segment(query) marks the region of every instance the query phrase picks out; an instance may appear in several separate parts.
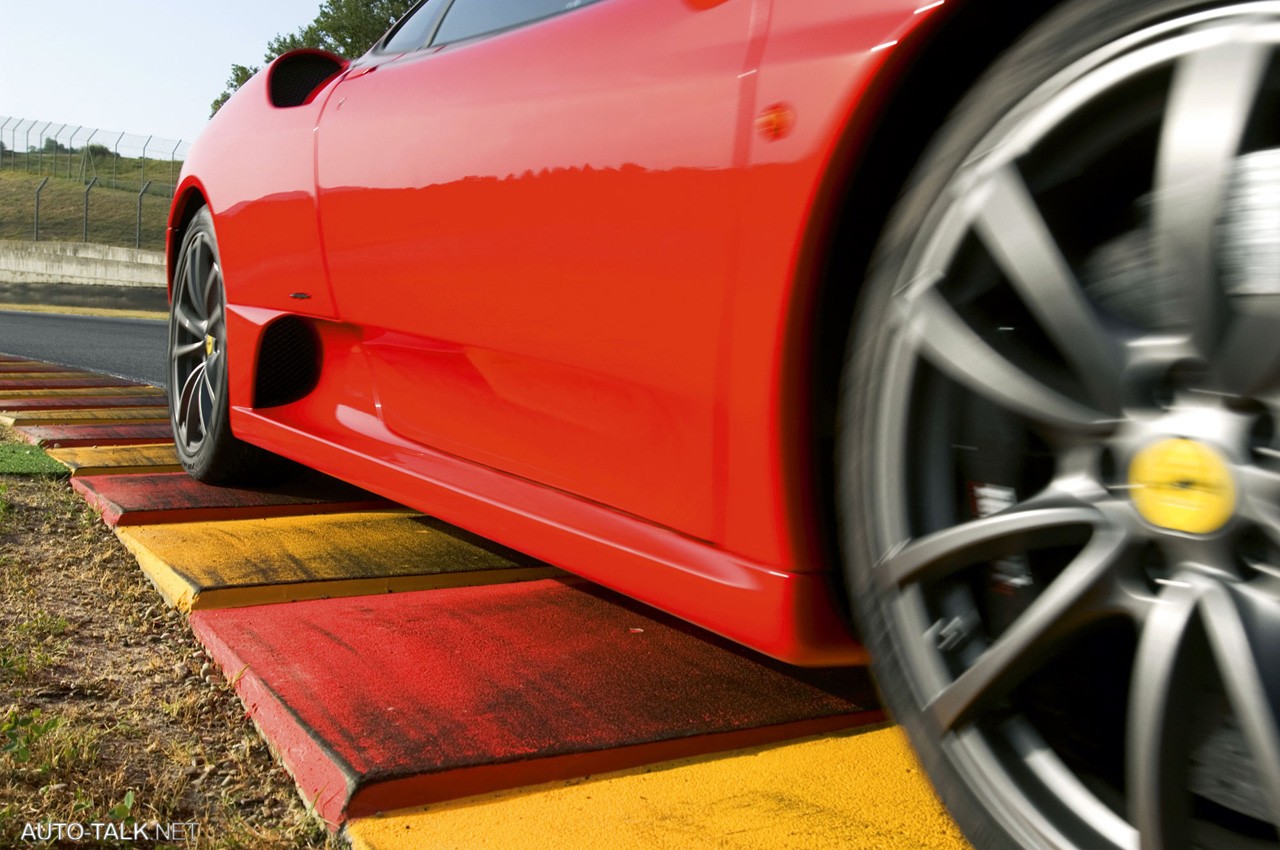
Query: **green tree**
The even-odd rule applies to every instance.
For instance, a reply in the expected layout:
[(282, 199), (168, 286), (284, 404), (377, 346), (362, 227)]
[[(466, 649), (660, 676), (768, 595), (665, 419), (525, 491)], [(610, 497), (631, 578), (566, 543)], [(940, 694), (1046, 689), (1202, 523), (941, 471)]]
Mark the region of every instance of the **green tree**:
[[(326, 0), (313, 21), (293, 33), (278, 35), (268, 43), (263, 63), (269, 63), (283, 53), (299, 48), (318, 48), (351, 58), (360, 55), (376, 42), (412, 5), (412, 0)], [(211, 115), (216, 112), (236, 90), (258, 71), (260, 66), (248, 66), (233, 64), (225, 89), (211, 105)]]
[(259, 70), (259, 66), (246, 66), (234, 63), (231, 68), (231, 74), (227, 80), (225, 90), (212, 102), (210, 116), (216, 113), (231, 96), (237, 90), (253, 76)]

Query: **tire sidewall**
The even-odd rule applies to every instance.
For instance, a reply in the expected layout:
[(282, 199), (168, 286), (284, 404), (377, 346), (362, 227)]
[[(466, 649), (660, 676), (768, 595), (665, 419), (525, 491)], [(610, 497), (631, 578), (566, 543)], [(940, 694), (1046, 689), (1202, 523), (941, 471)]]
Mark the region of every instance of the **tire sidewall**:
[[(185, 470), (198, 480), (206, 480), (214, 476), (219, 466), (220, 458), (231, 438), (229, 418), (227, 367), (225, 360), (229, 353), (226, 339), (218, 339), (224, 363), (217, 376), (217, 397), (220, 403), (216, 404), (208, 422), (204, 438), (194, 452), (189, 451), (180, 437), (177, 419), (177, 409), (182, 387), (178, 384), (173, 354), (177, 331), (176, 311), (188, 282), (185, 276), (186, 260), (189, 252), (199, 236), (205, 235), (214, 261), (220, 268), (221, 262), (212, 217), (207, 208), (202, 208), (193, 218), (184, 235), (182, 246), (175, 265), (175, 279), (169, 312), (168, 363), (170, 424), (173, 431), (178, 458)], [(225, 290), (220, 286), (219, 291), (224, 317), (226, 308)]]

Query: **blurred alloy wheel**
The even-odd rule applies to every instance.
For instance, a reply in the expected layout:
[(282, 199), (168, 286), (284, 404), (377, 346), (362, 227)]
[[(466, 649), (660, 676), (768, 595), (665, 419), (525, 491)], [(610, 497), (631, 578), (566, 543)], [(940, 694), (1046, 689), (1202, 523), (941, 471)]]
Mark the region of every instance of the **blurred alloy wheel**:
[(907, 730), (943, 797), (976, 847), (1280, 848), (1280, 221), (1280, 3), (1080, 0), (1049, 16), (990, 71), (938, 135), (886, 230), (854, 333), (842, 403), (842, 511), (851, 589), (886, 702)]

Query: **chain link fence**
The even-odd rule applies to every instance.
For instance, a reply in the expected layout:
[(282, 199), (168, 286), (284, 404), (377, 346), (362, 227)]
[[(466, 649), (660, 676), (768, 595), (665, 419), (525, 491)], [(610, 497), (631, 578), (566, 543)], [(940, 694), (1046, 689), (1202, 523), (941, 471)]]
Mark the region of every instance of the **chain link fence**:
[(182, 165), (190, 146), (186, 141), (0, 115), (0, 239), (22, 239), (42, 241), (79, 241), (162, 250), (169, 206)]

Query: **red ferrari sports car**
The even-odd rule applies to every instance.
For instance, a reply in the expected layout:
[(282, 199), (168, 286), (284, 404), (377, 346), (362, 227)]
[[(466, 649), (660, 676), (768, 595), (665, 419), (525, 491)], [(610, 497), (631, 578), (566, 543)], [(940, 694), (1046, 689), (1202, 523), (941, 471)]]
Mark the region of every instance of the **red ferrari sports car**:
[(977, 848), (1277, 847), (1280, 843), (1280, 151), (1280, 2), (1163, 0), (424, 0), (358, 61), (309, 50), (283, 55), (230, 99), (191, 151), (171, 213), (170, 408), (180, 456), (192, 475), (215, 484), (270, 474), (280, 456), (316, 467), (605, 584), (776, 657), (799, 664), (862, 663), (869, 649), (888, 706), (908, 731), (941, 793)]

